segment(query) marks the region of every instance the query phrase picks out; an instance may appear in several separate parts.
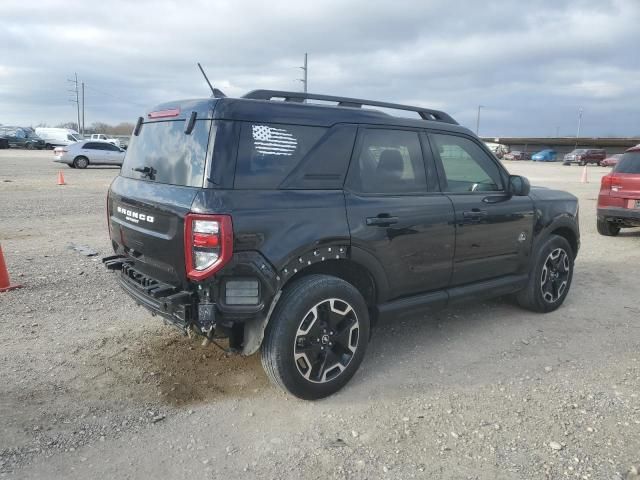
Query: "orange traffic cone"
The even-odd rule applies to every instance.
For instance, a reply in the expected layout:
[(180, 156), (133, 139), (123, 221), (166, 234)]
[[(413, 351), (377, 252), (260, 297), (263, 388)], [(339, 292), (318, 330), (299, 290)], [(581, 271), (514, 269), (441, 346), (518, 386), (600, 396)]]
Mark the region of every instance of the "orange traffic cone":
[(57, 177), (57, 185), (66, 185), (62, 171), (59, 171)]
[(583, 169), (582, 175), (581, 178), (581, 183), (589, 183), (588, 178), (588, 174), (587, 165), (585, 165)]
[(4, 292), (22, 287), (22, 285), (11, 285), (10, 282), (9, 276), (4, 259), (1, 246), (0, 247), (0, 292)]

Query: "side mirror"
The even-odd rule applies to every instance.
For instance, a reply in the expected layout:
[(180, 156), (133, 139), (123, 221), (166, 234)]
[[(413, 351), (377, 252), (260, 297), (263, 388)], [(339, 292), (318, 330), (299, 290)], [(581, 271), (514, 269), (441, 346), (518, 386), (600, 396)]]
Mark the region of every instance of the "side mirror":
[(514, 196), (525, 196), (529, 195), (530, 189), (530, 182), (526, 177), (517, 175), (509, 175), (509, 193)]

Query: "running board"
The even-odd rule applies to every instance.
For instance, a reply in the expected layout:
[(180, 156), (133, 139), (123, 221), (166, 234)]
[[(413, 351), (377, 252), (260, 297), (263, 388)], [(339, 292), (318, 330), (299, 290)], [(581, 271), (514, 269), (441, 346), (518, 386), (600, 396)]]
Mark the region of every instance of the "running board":
[(465, 301), (477, 301), (501, 296), (519, 291), (526, 286), (528, 279), (527, 273), (520, 275), (510, 275), (485, 281), (417, 295), (399, 299), (377, 305), (378, 318), (387, 319), (396, 315), (443, 308), (450, 304)]

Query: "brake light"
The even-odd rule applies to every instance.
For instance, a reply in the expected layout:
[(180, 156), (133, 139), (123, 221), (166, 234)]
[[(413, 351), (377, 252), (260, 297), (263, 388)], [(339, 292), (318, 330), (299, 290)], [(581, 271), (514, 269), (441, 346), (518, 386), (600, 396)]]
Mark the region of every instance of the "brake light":
[(581, 155), (577, 155), (576, 158), (577, 160), (581, 160), (582, 158), (582, 156)]
[(185, 260), (187, 277), (193, 280), (202, 280), (212, 275), (218, 271), (231, 259), (233, 247), (233, 232), (231, 216), (227, 215), (213, 215), (188, 213), (185, 220)]
[(609, 175), (606, 175), (601, 178), (601, 189), (604, 190), (610, 190), (612, 185), (613, 179), (613, 177)]
[(153, 119), (170, 117), (174, 117), (179, 115), (180, 113), (180, 109), (178, 108), (173, 108), (175, 109), (170, 109), (158, 111), (156, 111), (148, 113), (148, 118)]

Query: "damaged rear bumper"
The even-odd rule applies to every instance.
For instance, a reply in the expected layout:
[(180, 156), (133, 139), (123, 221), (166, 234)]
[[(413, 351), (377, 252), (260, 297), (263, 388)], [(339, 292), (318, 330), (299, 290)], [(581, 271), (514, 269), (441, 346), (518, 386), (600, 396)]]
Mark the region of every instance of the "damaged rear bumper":
[[(120, 270), (118, 281), (124, 291), (132, 297), (137, 304), (146, 308), (153, 314), (160, 316), (186, 334), (191, 324), (198, 319), (198, 311), (193, 292), (182, 290), (174, 286), (162, 283), (135, 270), (126, 257), (118, 256), (104, 257), (102, 261), (109, 270)], [(212, 326), (214, 318), (207, 315), (207, 323)]]

